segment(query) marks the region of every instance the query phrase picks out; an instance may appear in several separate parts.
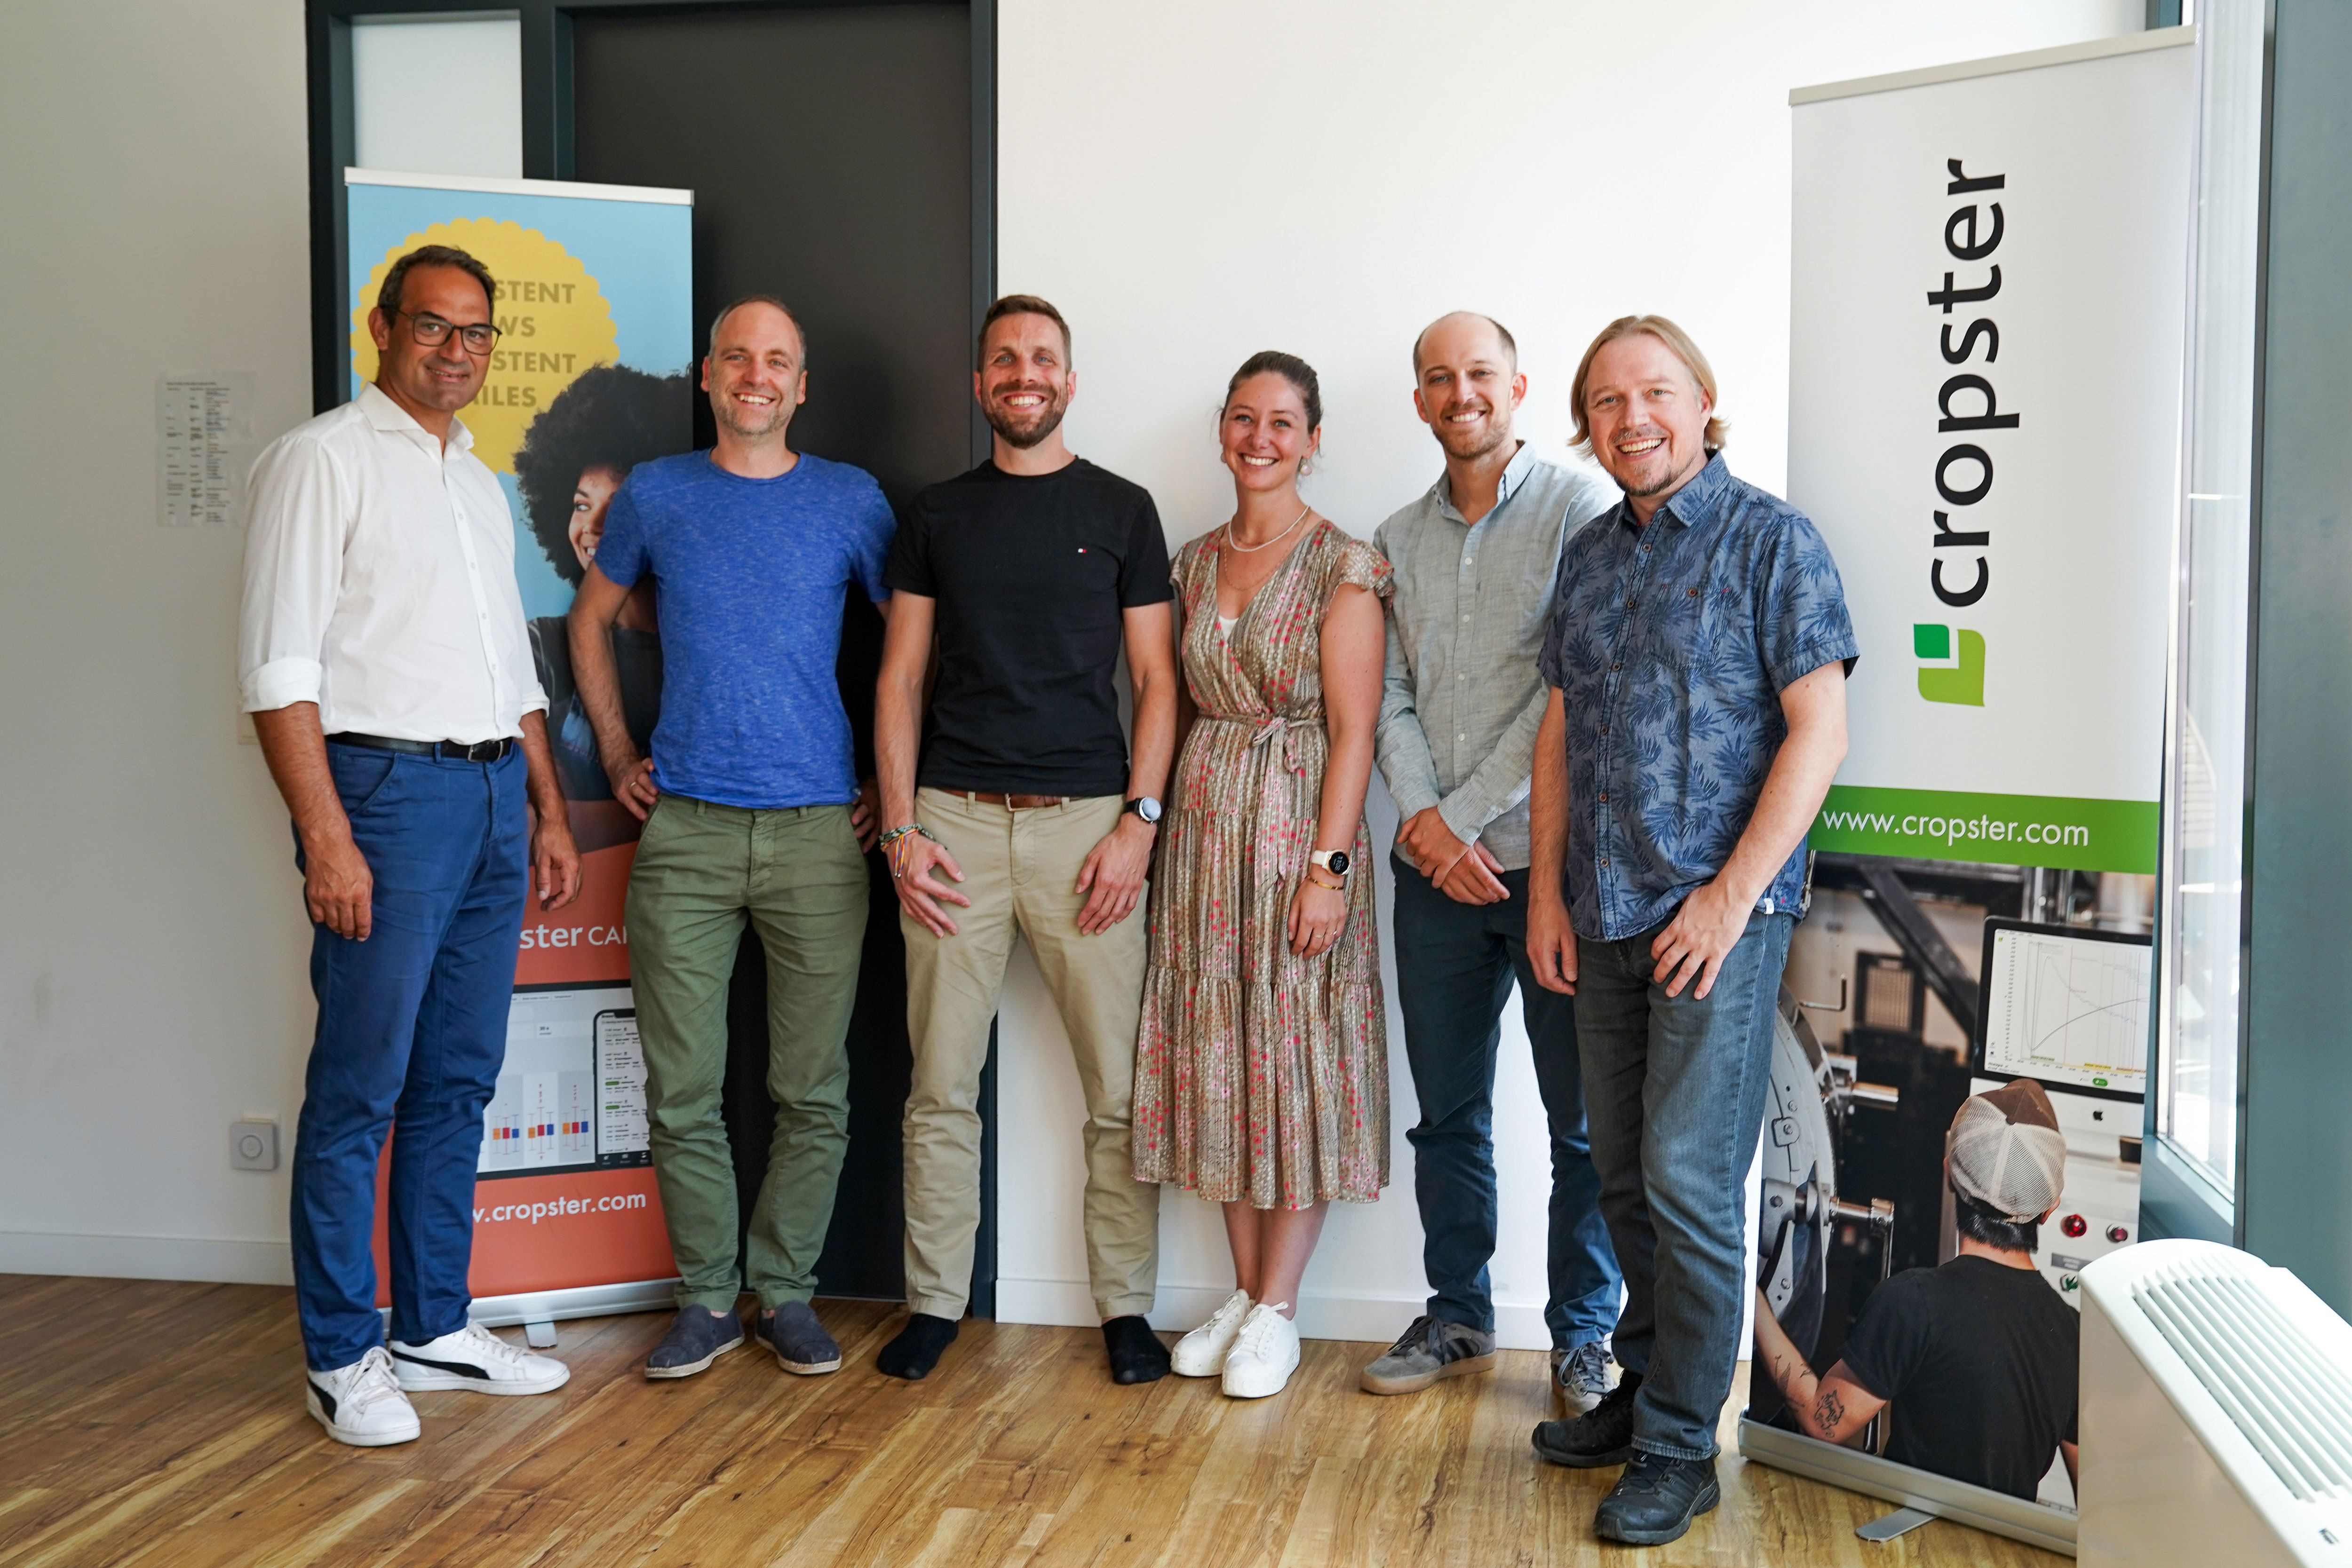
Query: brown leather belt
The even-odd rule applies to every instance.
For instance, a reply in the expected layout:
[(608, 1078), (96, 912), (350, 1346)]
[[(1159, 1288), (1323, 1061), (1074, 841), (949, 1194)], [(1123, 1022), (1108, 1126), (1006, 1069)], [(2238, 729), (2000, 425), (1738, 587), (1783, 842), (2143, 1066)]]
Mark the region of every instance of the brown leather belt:
[(1041, 809), (1065, 804), (1070, 797), (963, 790), (952, 791), (973, 802), (1001, 805), (1014, 810)]

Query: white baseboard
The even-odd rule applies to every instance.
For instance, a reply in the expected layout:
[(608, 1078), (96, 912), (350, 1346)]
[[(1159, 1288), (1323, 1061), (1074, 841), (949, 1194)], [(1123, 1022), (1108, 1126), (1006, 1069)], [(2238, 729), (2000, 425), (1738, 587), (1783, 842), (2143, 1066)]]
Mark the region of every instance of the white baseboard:
[[(1307, 1291), (1297, 1305), (1297, 1322), (1302, 1338), (1384, 1344), (1391, 1342), (1426, 1308), (1426, 1297), (1391, 1297), (1356, 1293)], [(997, 1322), (1093, 1327), (1099, 1320), (1085, 1281), (1019, 1280), (1000, 1276), (997, 1281)], [(1165, 1332), (1189, 1330), (1208, 1318), (1231, 1292), (1231, 1285), (1203, 1286), (1161, 1283), (1149, 1322)], [(1497, 1304), (1496, 1312), (1497, 1345), (1506, 1349), (1549, 1350), (1552, 1342), (1539, 1308)]]
[(0, 1230), (0, 1273), (290, 1285), (293, 1281), (289, 1243), (234, 1239)]

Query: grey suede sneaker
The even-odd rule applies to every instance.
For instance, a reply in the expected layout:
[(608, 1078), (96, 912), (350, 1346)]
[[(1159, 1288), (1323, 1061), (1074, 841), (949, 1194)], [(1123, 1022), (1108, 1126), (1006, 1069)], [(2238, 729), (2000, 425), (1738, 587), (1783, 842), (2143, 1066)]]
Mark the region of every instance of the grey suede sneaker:
[(740, 1346), (745, 1341), (744, 1328), (733, 1310), (715, 1314), (698, 1304), (679, 1308), (670, 1327), (646, 1362), (643, 1375), (649, 1379), (671, 1379), (690, 1376), (705, 1370), (719, 1356)]
[(1566, 1415), (1571, 1417), (1586, 1413), (1598, 1406), (1612, 1386), (1610, 1372), (1612, 1357), (1607, 1341), (1596, 1341), (1566, 1352), (1555, 1352), (1552, 1358), (1553, 1391)]
[(1367, 1392), (1378, 1395), (1400, 1395), (1422, 1391), (1441, 1379), (1489, 1370), (1496, 1363), (1495, 1335), (1423, 1314), (1387, 1352), (1365, 1367), (1359, 1384)]
[(763, 1313), (759, 1321), (759, 1336), (772, 1348), (783, 1370), (806, 1376), (836, 1371), (842, 1364), (842, 1352), (805, 1301), (785, 1301), (772, 1313)]

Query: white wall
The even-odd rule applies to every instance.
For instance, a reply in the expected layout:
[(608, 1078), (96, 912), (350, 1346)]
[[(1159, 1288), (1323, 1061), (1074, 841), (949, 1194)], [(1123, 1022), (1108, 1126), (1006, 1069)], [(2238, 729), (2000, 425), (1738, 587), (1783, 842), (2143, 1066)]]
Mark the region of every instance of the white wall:
[(0, 727), (8, 756), (0, 856), (0, 1270), (257, 1281), (288, 1279), (285, 1175), (232, 1171), (227, 1124), (247, 1111), (292, 1116), (311, 1016), (303, 967), (308, 946), (287, 826), (256, 747), (237, 744), (233, 662), (241, 531), (157, 526), (154, 382), (163, 372), (243, 371), (258, 375), (257, 426), (271, 435), (310, 413), (305, 89), (301, 0), (130, 1), (18, 0), (0, 9), (0, 188), (9, 193), (0, 244)]
[[(1517, 333), (1532, 387), (1521, 427), (1544, 454), (1563, 454), (1566, 382), (1592, 331), (1621, 312), (1664, 311), (1692, 330), (1717, 369), (1736, 472), (1778, 491), (1784, 475), (1790, 196), (1789, 88), (2137, 30), (2140, 0), (1991, 0), (1964, 7), (1849, 0), (1768, 6), (1731, 0), (1630, 6), (1583, 0), (1495, 0), (1476, 9), (1391, 0), (1199, 0), (1181, 7), (1106, 6), (1082, 0), (1003, 0), (1000, 16), (1000, 285), (1052, 298), (1074, 321), (1080, 392), (1069, 420), (1076, 447), (1153, 490), (1174, 541), (1202, 532), (1230, 512), (1230, 484), (1214, 461), (1213, 411), (1231, 369), (1261, 347), (1298, 351), (1319, 369), (1326, 399), (1326, 471), (1307, 493), (1326, 513), (1363, 536), (1435, 477), (1436, 452), (1410, 409), (1409, 342), (1424, 322), (1454, 307), (1493, 313)], [(1001, 1185), (1000, 1308), (1006, 1317), (1090, 1322), (1077, 1218), (1079, 1100), (1061, 1028), (1025, 956), (1005, 998), (1001, 1146), (1011, 1151)], [(1425, 1295), (1404, 1130), (1415, 1118), (1389, 956), (1394, 1184), (1377, 1207), (1339, 1206), (1307, 1283), (1300, 1323), (1309, 1334), (1378, 1340), (1401, 1330)], [(1514, 1008), (1496, 1099), (1504, 1226), (1494, 1276), (1505, 1343), (1540, 1347), (1546, 1160), (1539, 1106)], [(1164, 1201), (1161, 1322), (1195, 1322), (1232, 1284), (1214, 1210), (1173, 1192)], [(1392, 832), (1394, 812), (1375, 783), (1375, 838)]]
[[(284, 1280), (286, 1177), (229, 1169), (226, 1124), (251, 1111), (292, 1123), (312, 1012), (302, 969), (308, 943), (284, 817), (254, 747), (236, 744), (232, 660), (240, 533), (155, 526), (153, 382), (166, 371), (253, 371), (264, 436), (309, 414), (305, 82), (299, 0), (20, 1), (0, 8), (0, 732), (11, 740), (0, 843), (0, 1270)], [(1552, 452), (1568, 424), (1557, 393), (1591, 329), (1621, 309), (1660, 308), (1684, 319), (1716, 357), (1743, 474), (1780, 483), (1787, 299), (1787, 87), (2130, 30), (2138, 0), (2010, 0), (1958, 10), (1852, 0), (1792, 6), (1495, 3), (1475, 34), (1450, 30), (1457, 8), (1341, 3), (1108, 7), (1056, 0), (1003, 3), (1001, 280), (1055, 298), (1076, 319), (1083, 392), (1071, 424), (1083, 451), (1152, 487), (1178, 539), (1223, 517), (1228, 498), (1213, 457), (1212, 409), (1234, 363), (1270, 343), (1306, 353), (1326, 376), (1329, 467), (1310, 493), (1360, 533), (1429, 482), (1436, 465), (1407, 403), (1409, 338), (1427, 318), (1459, 304), (1492, 310), (1518, 332), (1536, 386), (1524, 422)], [(1084, 1321), (1076, 1089), (1058, 1027), (1024, 956), (1006, 999), (1003, 1188), (1003, 1298), (1010, 1314)], [(1397, 1055), (1395, 1186), (1379, 1206), (1338, 1216), (1310, 1284), (1309, 1331), (1382, 1338), (1423, 1293), (1403, 1131), (1415, 1112)], [(1496, 1276), (1513, 1342), (1531, 1344), (1541, 1291), (1541, 1134), (1523, 1040), (1512, 1030), (1501, 1097), (1506, 1236)], [(1179, 1194), (1168, 1200), (1165, 1313), (1181, 1321), (1231, 1279), (1213, 1214)], [(1664, 222), (1673, 243), (1622, 238), (1634, 221)]]

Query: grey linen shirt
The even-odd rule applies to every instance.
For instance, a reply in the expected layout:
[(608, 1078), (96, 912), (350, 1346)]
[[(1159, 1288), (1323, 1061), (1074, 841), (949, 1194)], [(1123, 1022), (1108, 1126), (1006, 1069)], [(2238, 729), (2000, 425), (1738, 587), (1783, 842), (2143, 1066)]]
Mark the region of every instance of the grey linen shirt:
[(1501, 478), (1496, 505), (1474, 526), (1452, 504), (1445, 476), (1376, 528), (1372, 541), (1395, 569), (1395, 591), (1390, 603), (1384, 687), (1375, 738), (1378, 763), (1403, 821), (1433, 805), (1453, 833), (1466, 842), (1480, 840), (1506, 870), (1524, 870), (1529, 862), (1528, 797), (1537, 734), (1548, 698), (1538, 663), (1551, 609), (1559, 559), (1565, 538), (1622, 499), (1616, 486), (1588, 474), (1541, 460), (1523, 443)]

